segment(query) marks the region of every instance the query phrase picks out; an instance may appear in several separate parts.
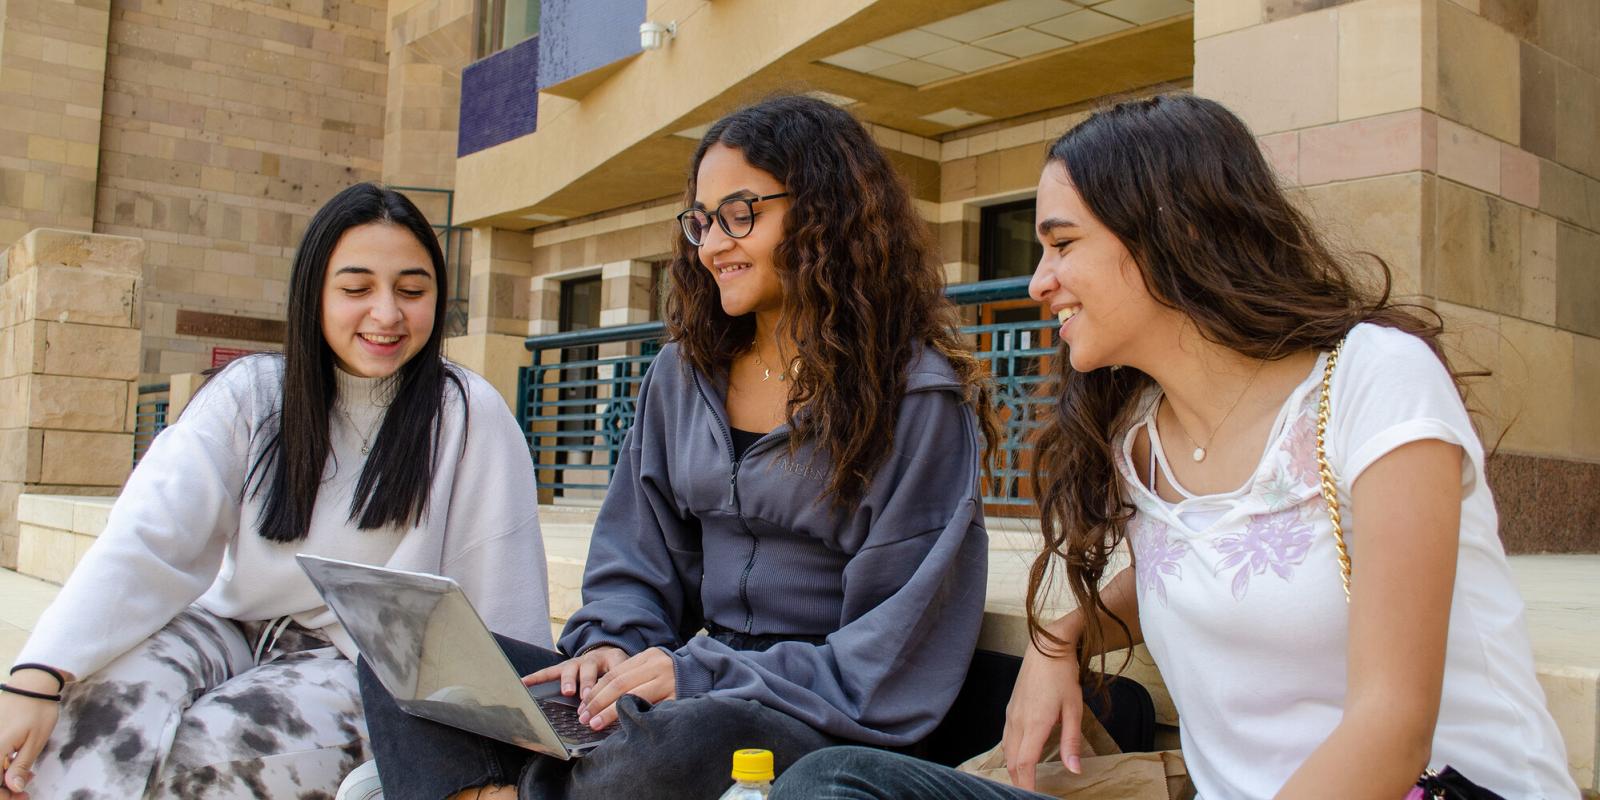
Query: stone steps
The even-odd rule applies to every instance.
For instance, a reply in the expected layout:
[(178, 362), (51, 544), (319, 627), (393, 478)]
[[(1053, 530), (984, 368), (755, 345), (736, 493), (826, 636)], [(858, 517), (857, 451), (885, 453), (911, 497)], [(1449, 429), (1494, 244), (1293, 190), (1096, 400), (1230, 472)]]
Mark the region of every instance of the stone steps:
[[(1571, 769), (1580, 786), (1590, 793), (1600, 793), (1596, 764), (1600, 751), (1600, 555), (1512, 556), (1513, 572), (1527, 604), (1527, 617), (1541, 684), (1554, 717), (1566, 741)], [(104, 525), (113, 498), (23, 495), (17, 509), (21, 528), (18, 572), (54, 583), (62, 582)], [(980, 648), (1020, 654), (1028, 643), (1024, 607), (1028, 570), (1041, 545), (1036, 521), (1002, 518), (990, 520), (991, 549), (987, 600)], [(563, 624), (580, 605), (582, 576), (597, 508), (543, 505), (540, 522), (548, 561), (552, 631), (558, 636)], [(13, 656), (55, 589), (15, 574), (0, 571), (0, 610), (9, 608), (10, 615), (0, 620), (0, 656)], [(1176, 711), (1148, 652), (1139, 647), (1124, 673), (1148, 687), (1156, 702), (1158, 721), (1169, 726), (1177, 723)], [(1050, 606), (1059, 610), (1071, 607), (1071, 599), (1058, 592)], [(1112, 669), (1121, 664), (1121, 658), (1112, 658)]]

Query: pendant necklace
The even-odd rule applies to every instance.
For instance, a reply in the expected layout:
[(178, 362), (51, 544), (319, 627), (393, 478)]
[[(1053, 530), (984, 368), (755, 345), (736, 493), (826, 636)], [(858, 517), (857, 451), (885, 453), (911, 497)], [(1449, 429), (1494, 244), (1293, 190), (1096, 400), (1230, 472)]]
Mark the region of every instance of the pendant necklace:
[[(763, 372), (762, 382), (767, 382), (772, 376), (772, 371), (761, 356), (758, 345), (752, 345), (752, 353), (756, 362)], [(777, 379), (780, 383), (786, 381), (791, 373), (797, 374), (799, 366), (797, 361), (791, 364), (790, 370), (786, 371), (781, 370), (778, 372)]]
[(1262, 359), (1259, 363), (1252, 375), (1206, 440), (1202, 445), (1186, 430), (1174, 407), (1172, 415), (1181, 432), (1190, 443), (1196, 445), (1191, 455), (1193, 461), (1197, 463), (1203, 462), (1207, 455), (1207, 450), (1224, 424), (1252, 385), (1267, 360)]
[(378, 426), (382, 422), (383, 416), (379, 417), (369, 430), (363, 431), (355, 422), (353, 418), (343, 405), (338, 405), (339, 410), (344, 416), (351, 427), (362, 439), (361, 452), (363, 456), (370, 454), (371, 442), (371, 437)]

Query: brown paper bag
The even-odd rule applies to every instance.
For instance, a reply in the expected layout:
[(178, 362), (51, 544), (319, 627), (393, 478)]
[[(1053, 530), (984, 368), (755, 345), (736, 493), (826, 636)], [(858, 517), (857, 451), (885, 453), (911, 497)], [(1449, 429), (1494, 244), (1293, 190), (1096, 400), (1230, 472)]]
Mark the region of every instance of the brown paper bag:
[[(1075, 775), (1067, 770), (1061, 759), (1059, 735), (1055, 733), (1047, 742), (1036, 770), (1036, 792), (1067, 800), (1191, 800), (1194, 795), (1180, 751), (1123, 754), (1094, 715), (1086, 714), (1083, 727), (1082, 775)], [(1000, 744), (990, 750), (963, 763), (958, 770), (1011, 786)]]

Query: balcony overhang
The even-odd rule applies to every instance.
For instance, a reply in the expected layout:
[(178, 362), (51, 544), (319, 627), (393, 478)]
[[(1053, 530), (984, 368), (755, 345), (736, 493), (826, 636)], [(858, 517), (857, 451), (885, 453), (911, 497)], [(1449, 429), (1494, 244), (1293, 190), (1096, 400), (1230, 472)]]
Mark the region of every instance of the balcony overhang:
[(1193, 66), (1192, 16), (1182, 16), (917, 87), (821, 62), (833, 54), (989, 4), (984, 0), (814, 0), (805, 3), (769, 2), (707, 3), (681, 0), (656, 4), (651, 18), (678, 11), (678, 36), (664, 48), (626, 60), (578, 101), (546, 93), (540, 96), (539, 131), (457, 160), (457, 215), (468, 224), (521, 229), (679, 194), (696, 141), (673, 134), (710, 122), (738, 106), (775, 92), (820, 90), (857, 100), (848, 109), (864, 120), (930, 138), (958, 130), (922, 118), (956, 107), (993, 119), (1007, 119), (1191, 77)]

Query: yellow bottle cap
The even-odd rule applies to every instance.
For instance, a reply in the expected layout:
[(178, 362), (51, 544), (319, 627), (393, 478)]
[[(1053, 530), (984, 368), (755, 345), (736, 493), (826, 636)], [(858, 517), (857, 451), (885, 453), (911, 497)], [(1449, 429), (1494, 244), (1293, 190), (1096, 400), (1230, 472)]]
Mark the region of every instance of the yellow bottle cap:
[(772, 752), (762, 749), (743, 749), (733, 753), (732, 770), (732, 778), (737, 781), (772, 781), (774, 777)]

